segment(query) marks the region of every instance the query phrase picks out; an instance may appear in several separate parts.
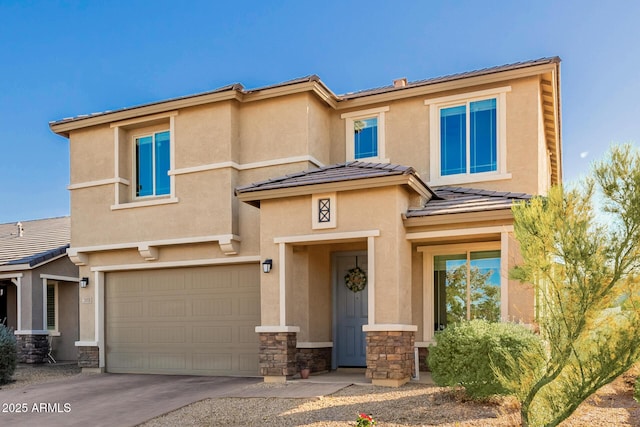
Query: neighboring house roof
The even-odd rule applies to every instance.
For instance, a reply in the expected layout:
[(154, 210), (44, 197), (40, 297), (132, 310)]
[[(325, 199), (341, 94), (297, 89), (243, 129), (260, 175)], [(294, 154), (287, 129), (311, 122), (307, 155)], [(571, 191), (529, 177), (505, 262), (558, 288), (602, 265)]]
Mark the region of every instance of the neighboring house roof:
[(11, 265), (26, 264), (30, 267), (34, 266), (61, 255), (65, 254), (70, 242), (70, 216), (44, 219), (0, 224), (0, 265)]
[(340, 102), (387, 92), (398, 91), (468, 78), (476, 77), (544, 65), (560, 63), (560, 57), (554, 56), (481, 69), (410, 82), (403, 86), (386, 86), (338, 95), (334, 94), (322, 81), (316, 74), (293, 79), (283, 82), (251, 89), (245, 89), (243, 85), (239, 83), (230, 84), (210, 91), (148, 103), (130, 107), (70, 117), (48, 123), (51, 127), (101, 116), (139, 109), (156, 105), (173, 103), (176, 101), (207, 97), (208, 96), (225, 92), (235, 92), (240, 96), (267, 90), (281, 88), (294, 85), (308, 83), (315, 83), (321, 86), (329, 97), (338, 103)]
[(530, 200), (532, 196), (525, 193), (518, 193), (476, 189), (459, 187), (440, 187), (434, 189), (435, 193), (440, 197), (429, 200), (424, 207), (417, 209), (410, 209), (406, 214), (407, 218), (449, 214), (488, 211), (495, 210), (510, 209), (514, 202)]
[(356, 161), (327, 166), (316, 169), (312, 169), (246, 185), (236, 188), (237, 195), (266, 190), (273, 190), (321, 184), (333, 183), (363, 179), (395, 176), (402, 175), (410, 175), (416, 179), (434, 196), (436, 196), (421, 179), (412, 167), (385, 163), (371, 163)]

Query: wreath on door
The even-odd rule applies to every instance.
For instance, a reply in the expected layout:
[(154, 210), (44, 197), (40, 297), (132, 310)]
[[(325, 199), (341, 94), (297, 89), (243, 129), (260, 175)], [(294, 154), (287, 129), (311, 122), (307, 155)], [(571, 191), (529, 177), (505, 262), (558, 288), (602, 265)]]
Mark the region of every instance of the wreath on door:
[(361, 267), (356, 266), (348, 271), (344, 278), (346, 287), (354, 293), (362, 291), (365, 287), (367, 283), (367, 277), (365, 271), (360, 268)]

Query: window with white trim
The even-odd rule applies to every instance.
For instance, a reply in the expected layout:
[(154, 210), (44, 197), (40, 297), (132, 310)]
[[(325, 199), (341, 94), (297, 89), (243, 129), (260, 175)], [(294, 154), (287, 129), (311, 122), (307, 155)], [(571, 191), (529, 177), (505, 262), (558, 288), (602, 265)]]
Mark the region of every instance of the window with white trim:
[(170, 178), (168, 173), (170, 169), (170, 131), (165, 131), (153, 133), (149, 135), (139, 136), (135, 138), (135, 197), (141, 197), (165, 195), (170, 194)]
[(442, 330), (448, 325), (461, 322), (465, 320), (482, 319), (494, 322), (499, 321), (501, 312), (500, 303), (501, 296), (500, 287), (500, 249), (480, 251), (461, 251), (457, 253), (435, 255), (433, 261), (433, 270), (434, 298), (433, 302), (434, 316), (434, 330)]
[(47, 330), (54, 331), (58, 331), (58, 308), (57, 304), (58, 300), (58, 291), (56, 283), (48, 283), (46, 291), (47, 292), (46, 299), (46, 308)]
[(423, 254), (423, 334), (425, 342), (432, 342), (434, 333), (444, 329), (448, 325), (464, 320), (480, 318), (492, 321), (498, 321), (508, 318), (508, 283), (506, 261), (502, 256), (506, 248), (502, 246), (502, 241), (491, 242), (442, 245), (419, 246), (417, 250)]
[(347, 161), (357, 160), (368, 161), (374, 161), (383, 163), (389, 161), (385, 157), (385, 113), (389, 111), (389, 107), (382, 107), (372, 109), (342, 114), (341, 118), (345, 119), (346, 131), (346, 157)]
[(114, 176), (112, 180), (114, 184), (114, 204), (110, 206), (112, 210), (127, 209), (140, 207), (161, 205), (178, 202), (175, 192), (175, 175), (173, 175), (175, 156), (175, 119), (178, 114), (177, 110), (149, 116), (133, 118), (111, 123), (110, 125), (114, 132), (114, 148), (115, 153)]
[(506, 93), (510, 91), (510, 87), (495, 89), (428, 100), (424, 103), (430, 107), (430, 161), (431, 175), (430, 184), (434, 185), (484, 181), (488, 180), (507, 179), (511, 177), (507, 172), (506, 161)]

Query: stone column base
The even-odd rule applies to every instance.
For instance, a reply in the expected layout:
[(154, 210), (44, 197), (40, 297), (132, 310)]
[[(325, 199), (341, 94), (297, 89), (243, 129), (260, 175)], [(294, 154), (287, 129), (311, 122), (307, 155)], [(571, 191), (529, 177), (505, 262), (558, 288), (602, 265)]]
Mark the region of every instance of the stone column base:
[(398, 387), (409, 381), (412, 376), (414, 365), (414, 357), (415, 331), (366, 331), (367, 353), (367, 364), (366, 377), (372, 379), (372, 384), (376, 385)]
[(281, 382), (294, 375), (297, 371), (296, 362), (296, 352), (297, 332), (259, 332), (260, 347), (259, 362), (260, 374), (265, 378), (265, 382)]
[(78, 367), (83, 368), (83, 373), (85, 368), (95, 369), (99, 369), (99, 346), (77, 346), (78, 363)]
[(47, 360), (47, 355), (49, 351), (49, 345), (48, 334), (17, 334), (16, 336), (18, 355), (18, 362), (22, 363), (33, 364), (45, 363)]

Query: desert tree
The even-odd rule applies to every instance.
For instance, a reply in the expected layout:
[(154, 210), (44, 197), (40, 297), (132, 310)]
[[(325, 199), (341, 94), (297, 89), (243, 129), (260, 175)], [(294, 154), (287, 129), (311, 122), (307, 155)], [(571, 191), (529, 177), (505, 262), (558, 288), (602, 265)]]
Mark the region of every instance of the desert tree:
[(640, 163), (640, 153), (630, 145), (613, 146), (603, 160), (594, 164), (590, 176), (571, 189), (554, 186), (545, 197), (538, 197), (514, 207), (514, 234), (519, 241), (523, 262), (511, 272), (513, 277), (536, 286), (537, 306), (537, 320), (547, 351), (533, 350), (517, 358), (509, 357), (508, 368), (497, 373), (503, 385), (515, 395), (521, 403), (522, 424), (526, 426), (555, 426), (571, 415), (588, 396), (626, 371), (639, 359), (640, 353)]

